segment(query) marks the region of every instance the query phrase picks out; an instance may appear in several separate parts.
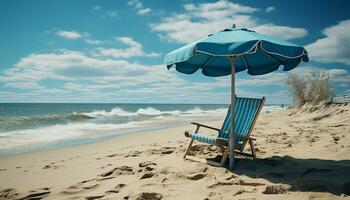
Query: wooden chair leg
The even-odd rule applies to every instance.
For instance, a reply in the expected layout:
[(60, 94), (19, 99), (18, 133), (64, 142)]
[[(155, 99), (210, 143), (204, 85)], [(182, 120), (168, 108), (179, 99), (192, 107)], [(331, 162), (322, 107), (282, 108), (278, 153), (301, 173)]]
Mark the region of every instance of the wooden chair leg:
[(249, 142), (252, 154), (252, 155), (255, 160), (256, 156), (254, 146), (253, 140), (250, 138), (249, 137)]
[(225, 148), (223, 152), (222, 158), (220, 164), (221, 167), (225, 165), (226, 160), (228, 156), (228, 148)]
[(188, 147), (187, 148), (185, 153), (183, 157), (183, 159), (186, 159), (187, 154), (189, 153), (191, 148), (194, 141), (194, 139), (191, 139), (191, 140)]
[[(194, 139), (191, 139), (190, 143), (187, 149), (186, 150), (185, 154), (183, 158), (184, 159), (185, 159), (187, 155), (190, 151), (191, 148), (194, 141)], [(197, 134), (199, 130), (200, 126), (198, 124), (194, 133)]]
[(221, 146), (222, 147), (219, 147), (223, 156), (225, 149), (225, 148)]

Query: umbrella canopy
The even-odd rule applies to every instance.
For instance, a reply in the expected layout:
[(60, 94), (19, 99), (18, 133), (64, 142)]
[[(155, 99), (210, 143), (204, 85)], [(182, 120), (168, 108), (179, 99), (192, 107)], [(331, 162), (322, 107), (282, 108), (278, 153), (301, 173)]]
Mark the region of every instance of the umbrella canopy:
[[(246, 70), (250, 75), (260, 75), (269, 73), (278, 69), (280, 65), (283, 65), (283, 70), (288, 71), (296, 67), (301, 61), (308, 62), (308, 55), (306, 50), (301, 46), (273, 37), (265, 35), (246, 29), (239, 29), (234, 28), (223, 30), (217, 33), (209, 35), (208, 37), (197, 41), (175, 50), (167, 54), (164, 61), (168, 68), (175, 67), (176, 70), (182, 73), (191, 74), (200, 69), (204, 75), (214, 77), (227, 75), (231, 74), (231, 105), (235, 105), (235, 73)], [(232, 171), (234, 164), (234, 147), (235, 135), (233, 132), (235, 126), (234, 121), (235, 106), (231, 106), (231, 123), (229, 143), (230, 155), (230, 168)]]
[(165, 64), (170, 68), (175, 65), (176, 70), (182, 73), (191, 74), (195, 72), (199, 69), (202, 69), (202, 73), (207, 76), (223, 76), (231, 74), (231, 65), (228, 56), (236, 56), (235, 73), (246, 70), (250, 75), (259, 75), (269, 73), (278, 69), (280, 65), (284, 66), (283, 70), (287, 71), (296, 67), (302, 60), (307, 62), (308, 58), (306, 50), (302, 47), (286, 41), (273, 37), (265, 35), (246, 29), (236, 29), (226, 29), (219, 32), (175, 50), (169, 53), (165, 57)]

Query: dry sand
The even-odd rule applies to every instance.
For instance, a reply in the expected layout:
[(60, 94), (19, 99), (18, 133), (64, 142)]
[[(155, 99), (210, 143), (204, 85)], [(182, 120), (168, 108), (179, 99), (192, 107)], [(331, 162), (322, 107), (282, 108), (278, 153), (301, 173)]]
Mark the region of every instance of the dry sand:
[[(312, 199), (349, 199), (350, 187), (350, 105), (333, 105), (329, 107), (305, 107), (301, 111), (287, 110), (261, 114), (252, 135), (257, 139), (256, 143), (257, 159), (253, 160), (248, 158), (241, 157), (237, 159), (235, 171), (231, 172), (224, 168), (210, 166), (206, 164), (189, 160), (183, 160), (182, 157), (189, 140), (182, 135), (185, 130), (193, 130), (193, 126), (186, 126), (141, 133), (131, 134), (117, 137), (108, 141), (68, 148), (4, 157), (0, 157), (0, 199), (143, 199), (147, 200), (158, 199)], [(215, 147), (195, 142), (192, 153), (195, 157), (210, 158), (220, 155)], [(209, 125), (219, 126), (221, 122), (213, 122)], [(214, 134), (202, 128), (203, 133)]]

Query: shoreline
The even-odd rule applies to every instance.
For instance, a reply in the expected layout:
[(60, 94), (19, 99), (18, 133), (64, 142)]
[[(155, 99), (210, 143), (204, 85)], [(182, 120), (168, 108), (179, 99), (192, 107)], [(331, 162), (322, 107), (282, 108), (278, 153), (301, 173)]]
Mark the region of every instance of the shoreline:
[[(52, 143), (37, 147), (28, 147), (32, 149), (27, 151), (19, 150), (12, 150), (5, 153), (0, 153), (0, 158), (4, 157), (15, 156), (24, 154), (28, 154), (46, 151), (63, 149), (68, 148), (74, 147), (78, 147), (82, 145), (86, 145), (104, 142), (109, 140), (113, 140), (119, 137), (127, 135), (147, 133), (147, 132), (160, 130), (184, 126), (184, 123), (180, 123), (176, 125), (161, 125), (161, 124), (154, 126), (135, 128), (126, 128), (118, 130), (103, 131), (99, 131), (107, 134), (97, 137), (96, 133), (90, 136), (93, 138), (89, 138), (90, 135), (85, 135), (85, 137), (70, 138), (57, 141)], [(63, 144), (61, 143), (68, 142), (68, 144)], [(121, 131), (117, 133), (117, 131)]]
[[(98, 143), (114, 139), (125, 135), (142, 133), (146, 132), (157, 131), (165, 129), (169, 129), (188, 125), (191, 122), (185, 121), (176, 121), (176, 119), (170, 119), (173, 124), (169, 124), (162, 121), (163, 119), (159, 121), (155, 119), (151, 119), (154, 121), (143, 122), (139, 122), (141, 126), (137, 126), (128, 128), (124, 128), (108, 130), (97, 130), (92, 133), (87, 133), (80, 136), (60, 140), (47, 143), (49, 144), (40, 144), (40, 142), (38, 146), (24, 146), (19, 149), (10, 150), (4, 151), (6, 153), (0, 152), (0, 158), (3, 157), (25, 154), (58, 149), (73, 147), (83, 145)], [(219, 117), (211, 117), (217, 120), (200, 120), (204, 123), (211, 123), (211, 121), (218, 121), (220, 127), (222, 122), (215, 118)]]
[[(190, 121), (196, 121), (207, 122), (221, 120), (226, 112), (221, 111), (213, 116), (209, 116), (206, 114), (200, 115), (180, 116), (155, 116), (143, 121), (131, 121), (120, 124), (97, 123), (86, 121), (64, 124), (53, 125), (29, 129), (6, 132), (1, 144), (7, 146), (6, 140), (13, 146), (3, 147), (5, 146), (0, 147), (0, 157), (4, 156), (15, 155), (26, 153), (42, 151), (53, 149), (63, 148), (85, 144), (89, 144), (103, 141), (111, 139), (120, 135), (170, 128), (178, 126), (182, 126), (190, 123)], [(262, 112), (274, 112), (283, 110), (283, 108), (276, 106), (264, 106)], [(13, 143), (18, 141), (18, 144)], [(70, 130), (72, 134), (69, 134)]]
[[(65, 105), (69, 110), (59, 114), (57, 111), (41, 116), (36, 113), (31, 116), (25, 113), (18, 116), (0, 118), (0, 124), (2, 128), (0, 131), (0, 156), (11, 155), (28, 152), (40, 151), (48, 149), (64, 147), (97, 142), (112, 138), (118, 135), (160, 129), (182, 125), (189, 121), (204, 118), (208, 121), (220, 119), (225, 113), (225, 109), (214, 107), (201, 108), (197, 107), (175, 107), (168, 110), (158, 105), (157, 108), (148, 107), (132, 108), (135, 111), (130, 111), (131, 108), (121, 108), (110, 106), (110, 108), (88, 108), (93, 111), (82, 111), (82, 107), (75, 109)], [(29, 123), (34, 125), (23, 126)], [(55, 122), (58, 124), (51, 124)]]

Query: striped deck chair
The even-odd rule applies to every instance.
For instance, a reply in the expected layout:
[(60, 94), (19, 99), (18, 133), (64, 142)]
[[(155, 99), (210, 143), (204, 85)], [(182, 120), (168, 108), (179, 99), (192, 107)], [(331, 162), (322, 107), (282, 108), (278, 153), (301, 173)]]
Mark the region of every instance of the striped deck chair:
[[(265, 101), (265, 97), (260, 99), (236, 97), (235, 118), (235, 148), (237, 153), (247, 156), (255, 158), (255, 153), (253, 140), (256, 140), (250, 136), (256, 121)], [(185, 159), (191, 148), (194, 141), (195, 140), (217, 146), (222, 149), (223, 155), (222, 159), (220, 163), (213, 163), (211, 164), (222, 166), (224, 165), (228, 155), (228, 151), (229, 129), (231, 125), (231, 114), (230, 107), (227, 113), (223, 124), (221, 129), (216, 128), (202, 124), (194, 122), (191, 123), (197, 126), (194, 132), (190, 132), (186, 131), (184, 136), (191, 138), (190, 143), (185, 153), (184, 158)], [(206, 128), (218, 131), (218, 136), (207, 136), (199, 133), (200, 127)], [(243, 152), (245, 146), (248, 141), (250, 145), (251, 153), (247, 153)]]

